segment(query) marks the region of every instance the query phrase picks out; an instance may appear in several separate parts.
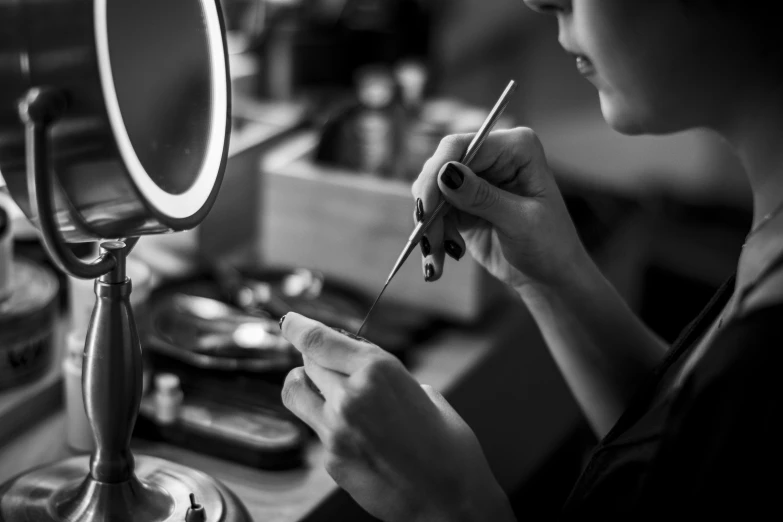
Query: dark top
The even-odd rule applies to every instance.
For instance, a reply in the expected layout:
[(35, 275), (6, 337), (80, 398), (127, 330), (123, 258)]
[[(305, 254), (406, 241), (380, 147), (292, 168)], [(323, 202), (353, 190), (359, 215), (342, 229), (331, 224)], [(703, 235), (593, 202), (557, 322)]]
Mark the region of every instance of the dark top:
[(640, 390), (615, 426), (596, 448), (564, 507), (563, 519), (595, 520), (618, 519), (628, 520), (679, 519), (686, 514), (702, 519), (708, 513), (722, 516), (741, 514), (743, 519), (753, 513), (778, 519), (783, 467), (783, 304), (757, 309), (724, 325), (679, 389), (661, 398), (657, 394), (660, 381), (669, 369), (691, 352), (730, 298), (734, 284), (733, 278), (724, 284), (701, 315), (683, 332), (664, 361)]

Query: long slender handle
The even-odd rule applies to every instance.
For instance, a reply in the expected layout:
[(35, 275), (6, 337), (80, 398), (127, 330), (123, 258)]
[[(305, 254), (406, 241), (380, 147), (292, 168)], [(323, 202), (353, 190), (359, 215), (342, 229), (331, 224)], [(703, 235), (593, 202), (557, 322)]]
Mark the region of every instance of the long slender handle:
[[(508, 104), (511, 95), (516, 88), (516, 82), (512, 79), (503, 92), (468, 146), (460, 161), (463, 165), (469, 165), (495, 125)], [(441, 216), (449, 211), (452, 207), (446, 200), (442, 200), (426, 220), (420, 223), (416, 226), (409, 239), (413, 244), (417, 244), (426, 231), (433, 222)]]

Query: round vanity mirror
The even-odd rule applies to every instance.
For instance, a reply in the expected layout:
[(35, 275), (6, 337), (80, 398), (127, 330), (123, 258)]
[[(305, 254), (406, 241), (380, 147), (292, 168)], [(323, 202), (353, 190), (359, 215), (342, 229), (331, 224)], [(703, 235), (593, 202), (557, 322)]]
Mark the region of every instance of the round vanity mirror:
[(65, 110), (47, 129), (47, 159), (54, 175), (54, 210), (59, 233), (70, 242), (143, 235), (191, 228), (204, 219), (215, 198), (225, 166), (228, 148), (230, 88), (223, 21), (218, 0), (46, 0), (0, 4), (0, 102), (0, 168), (11, 194), (26, 214), (35, 221), (28, 189), (25, 154), (25, 131), (14, 102), (23, 98), (31, 87), (52, 87), (64, 96)]

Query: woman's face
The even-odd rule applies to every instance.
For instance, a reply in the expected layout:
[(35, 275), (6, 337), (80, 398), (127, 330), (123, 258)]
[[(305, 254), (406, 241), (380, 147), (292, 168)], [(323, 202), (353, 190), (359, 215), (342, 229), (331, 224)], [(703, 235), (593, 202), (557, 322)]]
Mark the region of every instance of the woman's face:
[(531, 8), (556, 15), (559, 23), (559, 41), (566, 50), (575, 56), (577, 68), (598, 89), (603, 115), (612, 128), (627, 134), (666, 133), (699, 126), (718, 127), (727, 103), (747, 79), (748, 50), (738, 34), (739, 24), (707, 5), (689, 5), (687, 0), (524, 0)]

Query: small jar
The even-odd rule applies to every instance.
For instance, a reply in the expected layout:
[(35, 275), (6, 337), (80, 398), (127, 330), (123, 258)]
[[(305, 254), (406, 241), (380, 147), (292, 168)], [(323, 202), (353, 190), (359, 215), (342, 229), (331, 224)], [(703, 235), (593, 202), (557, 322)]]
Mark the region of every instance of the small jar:
[(8, 296), (0, 302), (0, 390), (28, 383), (42, 376), (50, 366), (54, 355), (56, 323), (59, 310), (58, 296), (59, 282), (54, 272), (44, 266), (23, 258), (19, 257), (9, 260), (0, 260), (14, 274), (10, 281)]
[(180, 384), (179, 376), (169, 373), (160, 373), (155, 376), (154, 407), (155, 405), (155, 418), (160, 425), (169, 425), (175, 423), (178, 419), (183, 399), (183, 393)]

